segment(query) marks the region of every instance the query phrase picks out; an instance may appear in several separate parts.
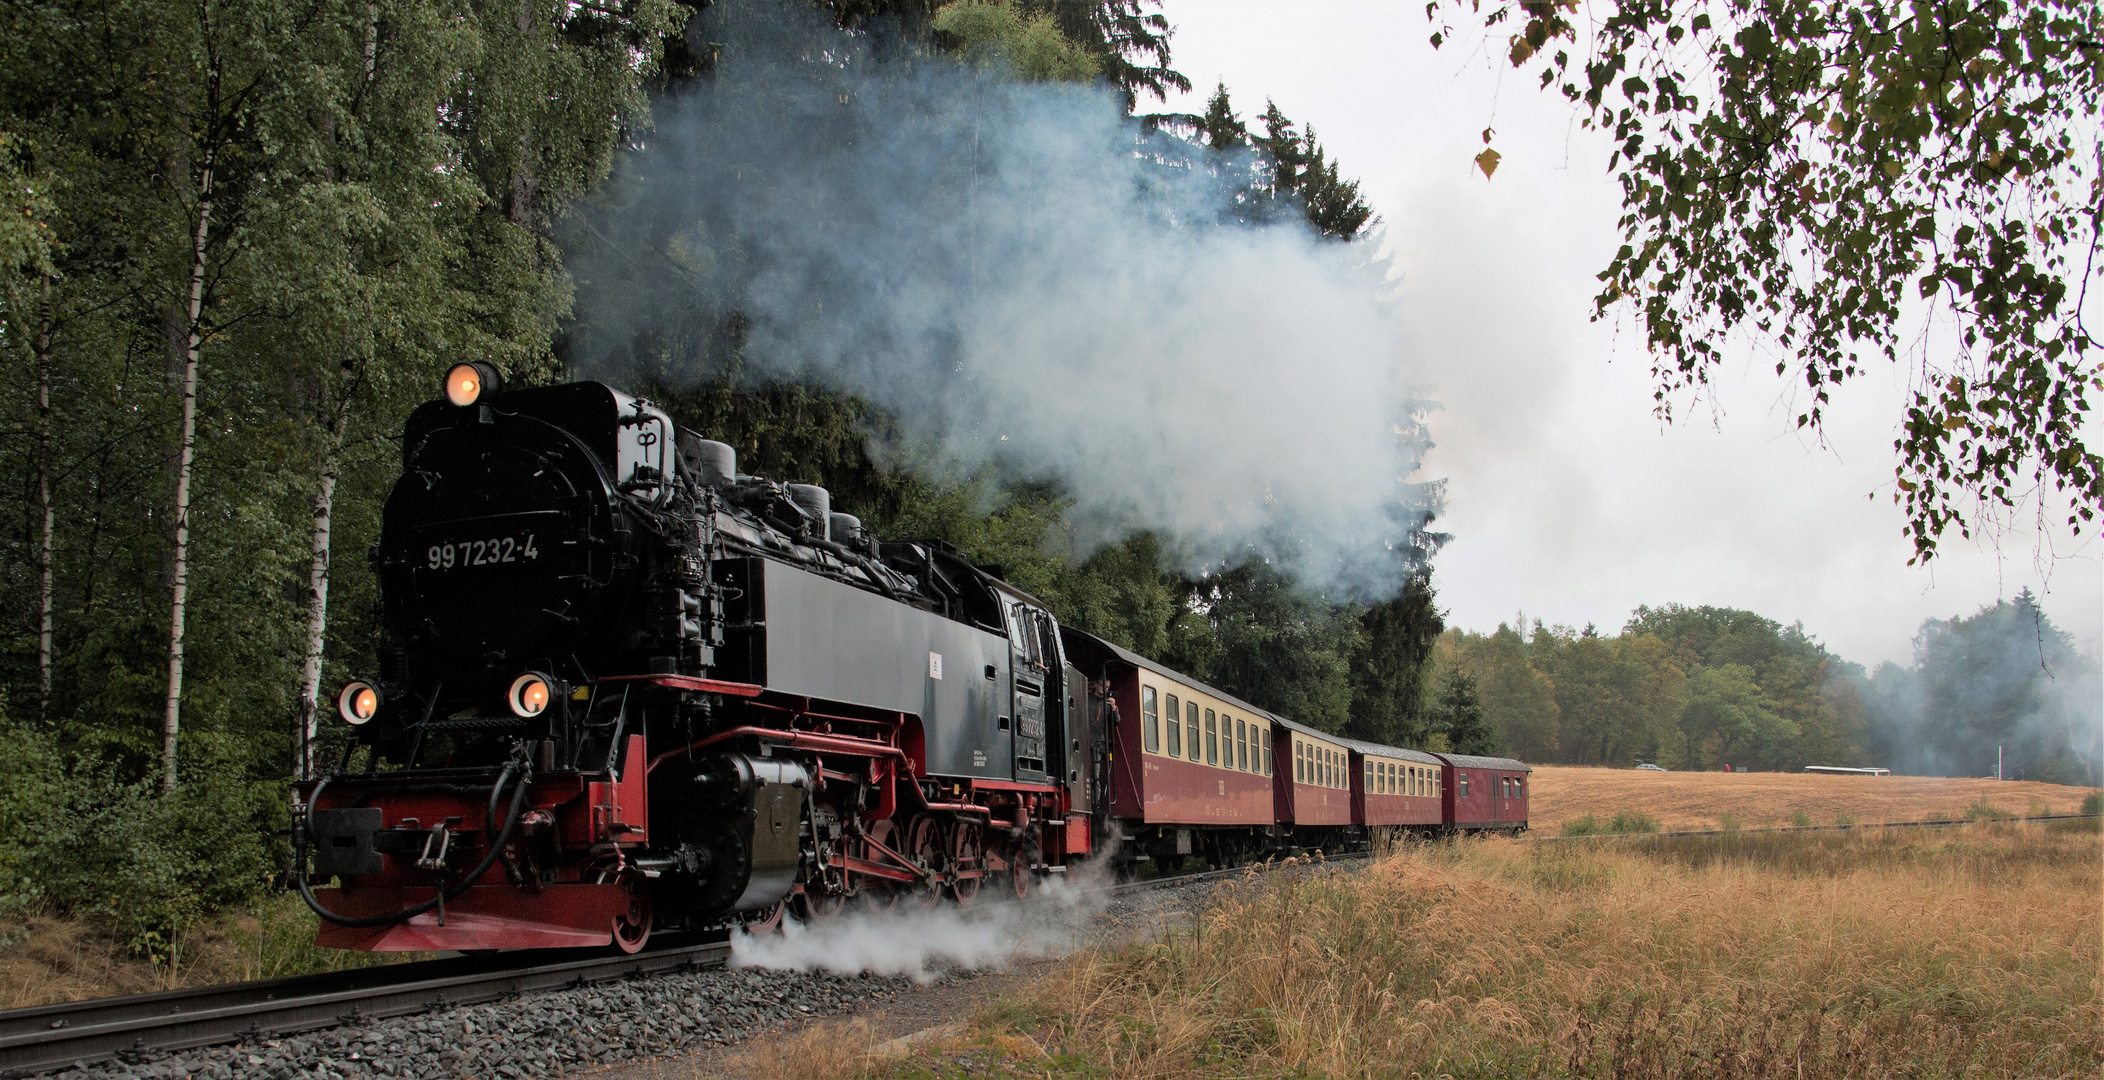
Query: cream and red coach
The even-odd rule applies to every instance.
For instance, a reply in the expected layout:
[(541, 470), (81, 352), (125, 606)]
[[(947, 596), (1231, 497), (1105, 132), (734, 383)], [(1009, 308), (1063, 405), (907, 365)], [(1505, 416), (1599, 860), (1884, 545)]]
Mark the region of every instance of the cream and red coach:
[(1351, 751), (1355, 778), (1353, 798), (1354, 821), (1371, 831), (1386, 829), (1423, 833), (1439, 831), (1445, 823), (1442, 793), (1444, 762), (1430, 753), (1346, 739)]

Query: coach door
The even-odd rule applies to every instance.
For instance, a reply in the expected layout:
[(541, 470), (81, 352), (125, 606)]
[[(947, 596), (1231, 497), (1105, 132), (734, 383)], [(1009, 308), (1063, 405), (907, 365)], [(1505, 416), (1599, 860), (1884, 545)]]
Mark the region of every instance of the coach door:
[(1013, 706), (1014, 728), (1013, 735), (1014, 773), (1017, 781), (1042, 782), (1047, 778), (1046, 726), (1048, 702), (1057, 702), (1060, 689), (1058, 657), (1050, 616), (1019, 602), (1009, 603), (1014, 702)]

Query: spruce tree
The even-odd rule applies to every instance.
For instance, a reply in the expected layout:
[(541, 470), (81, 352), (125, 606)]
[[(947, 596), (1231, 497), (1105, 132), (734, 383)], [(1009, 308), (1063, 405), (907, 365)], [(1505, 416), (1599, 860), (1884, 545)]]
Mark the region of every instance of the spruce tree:
[(1490, 755), (1498, 753), (1497, 739), (1486, 719), (1475, 680), (1465, 671), (1457, 666), (1449, 669), (1441, 690), (1437, 713), (1438, 731), (1445, 735), (1450, 751), (1457, 754)]

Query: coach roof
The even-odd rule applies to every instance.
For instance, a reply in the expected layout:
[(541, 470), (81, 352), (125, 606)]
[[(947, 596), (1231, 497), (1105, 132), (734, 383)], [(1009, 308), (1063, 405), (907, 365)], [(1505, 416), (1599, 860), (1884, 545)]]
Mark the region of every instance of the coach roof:
[(1435, 755), (1458, 768), (1475, 768), (1507, 771), (1532, 772), (1531, 766), (1512, 758), (1452, 754)]
[(1435, 765), (1441, 764), (1441, 759), (1427, 752), (1396, 747), (1337, 736), (1325, 736), (1335, 741), (1340, 742), (1358, 753)]

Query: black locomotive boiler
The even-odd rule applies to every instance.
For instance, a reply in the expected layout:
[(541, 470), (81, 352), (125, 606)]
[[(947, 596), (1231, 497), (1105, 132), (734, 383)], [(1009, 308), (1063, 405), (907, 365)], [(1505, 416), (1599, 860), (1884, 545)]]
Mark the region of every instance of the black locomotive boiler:
[(321, 944), (378, 951), (613, 945), (638, 949), (653, 929), (773, 919), (789, 906), (817, 916), (856, 897), (971, 900), (988, 886), (1016, 892), (1090, 850), (1088, 771), (1077, 758), (1085, 689), (1046, 607), (936, 543), (883, 542), (830, 505), (825, 489), (740, 475), (733, 448), (680, 428), (658, 407), (593, 382), (504, 391), (495, 369), (471, 362), (449, 372), (445, 398), (417, 408), (404, 428), (403, 461), (375, 550), (385, 638), (376, 675), (344, 686), (337, 707), (356, 735), (335, 769), (302, 787), (300, 889), (324, 921)]

